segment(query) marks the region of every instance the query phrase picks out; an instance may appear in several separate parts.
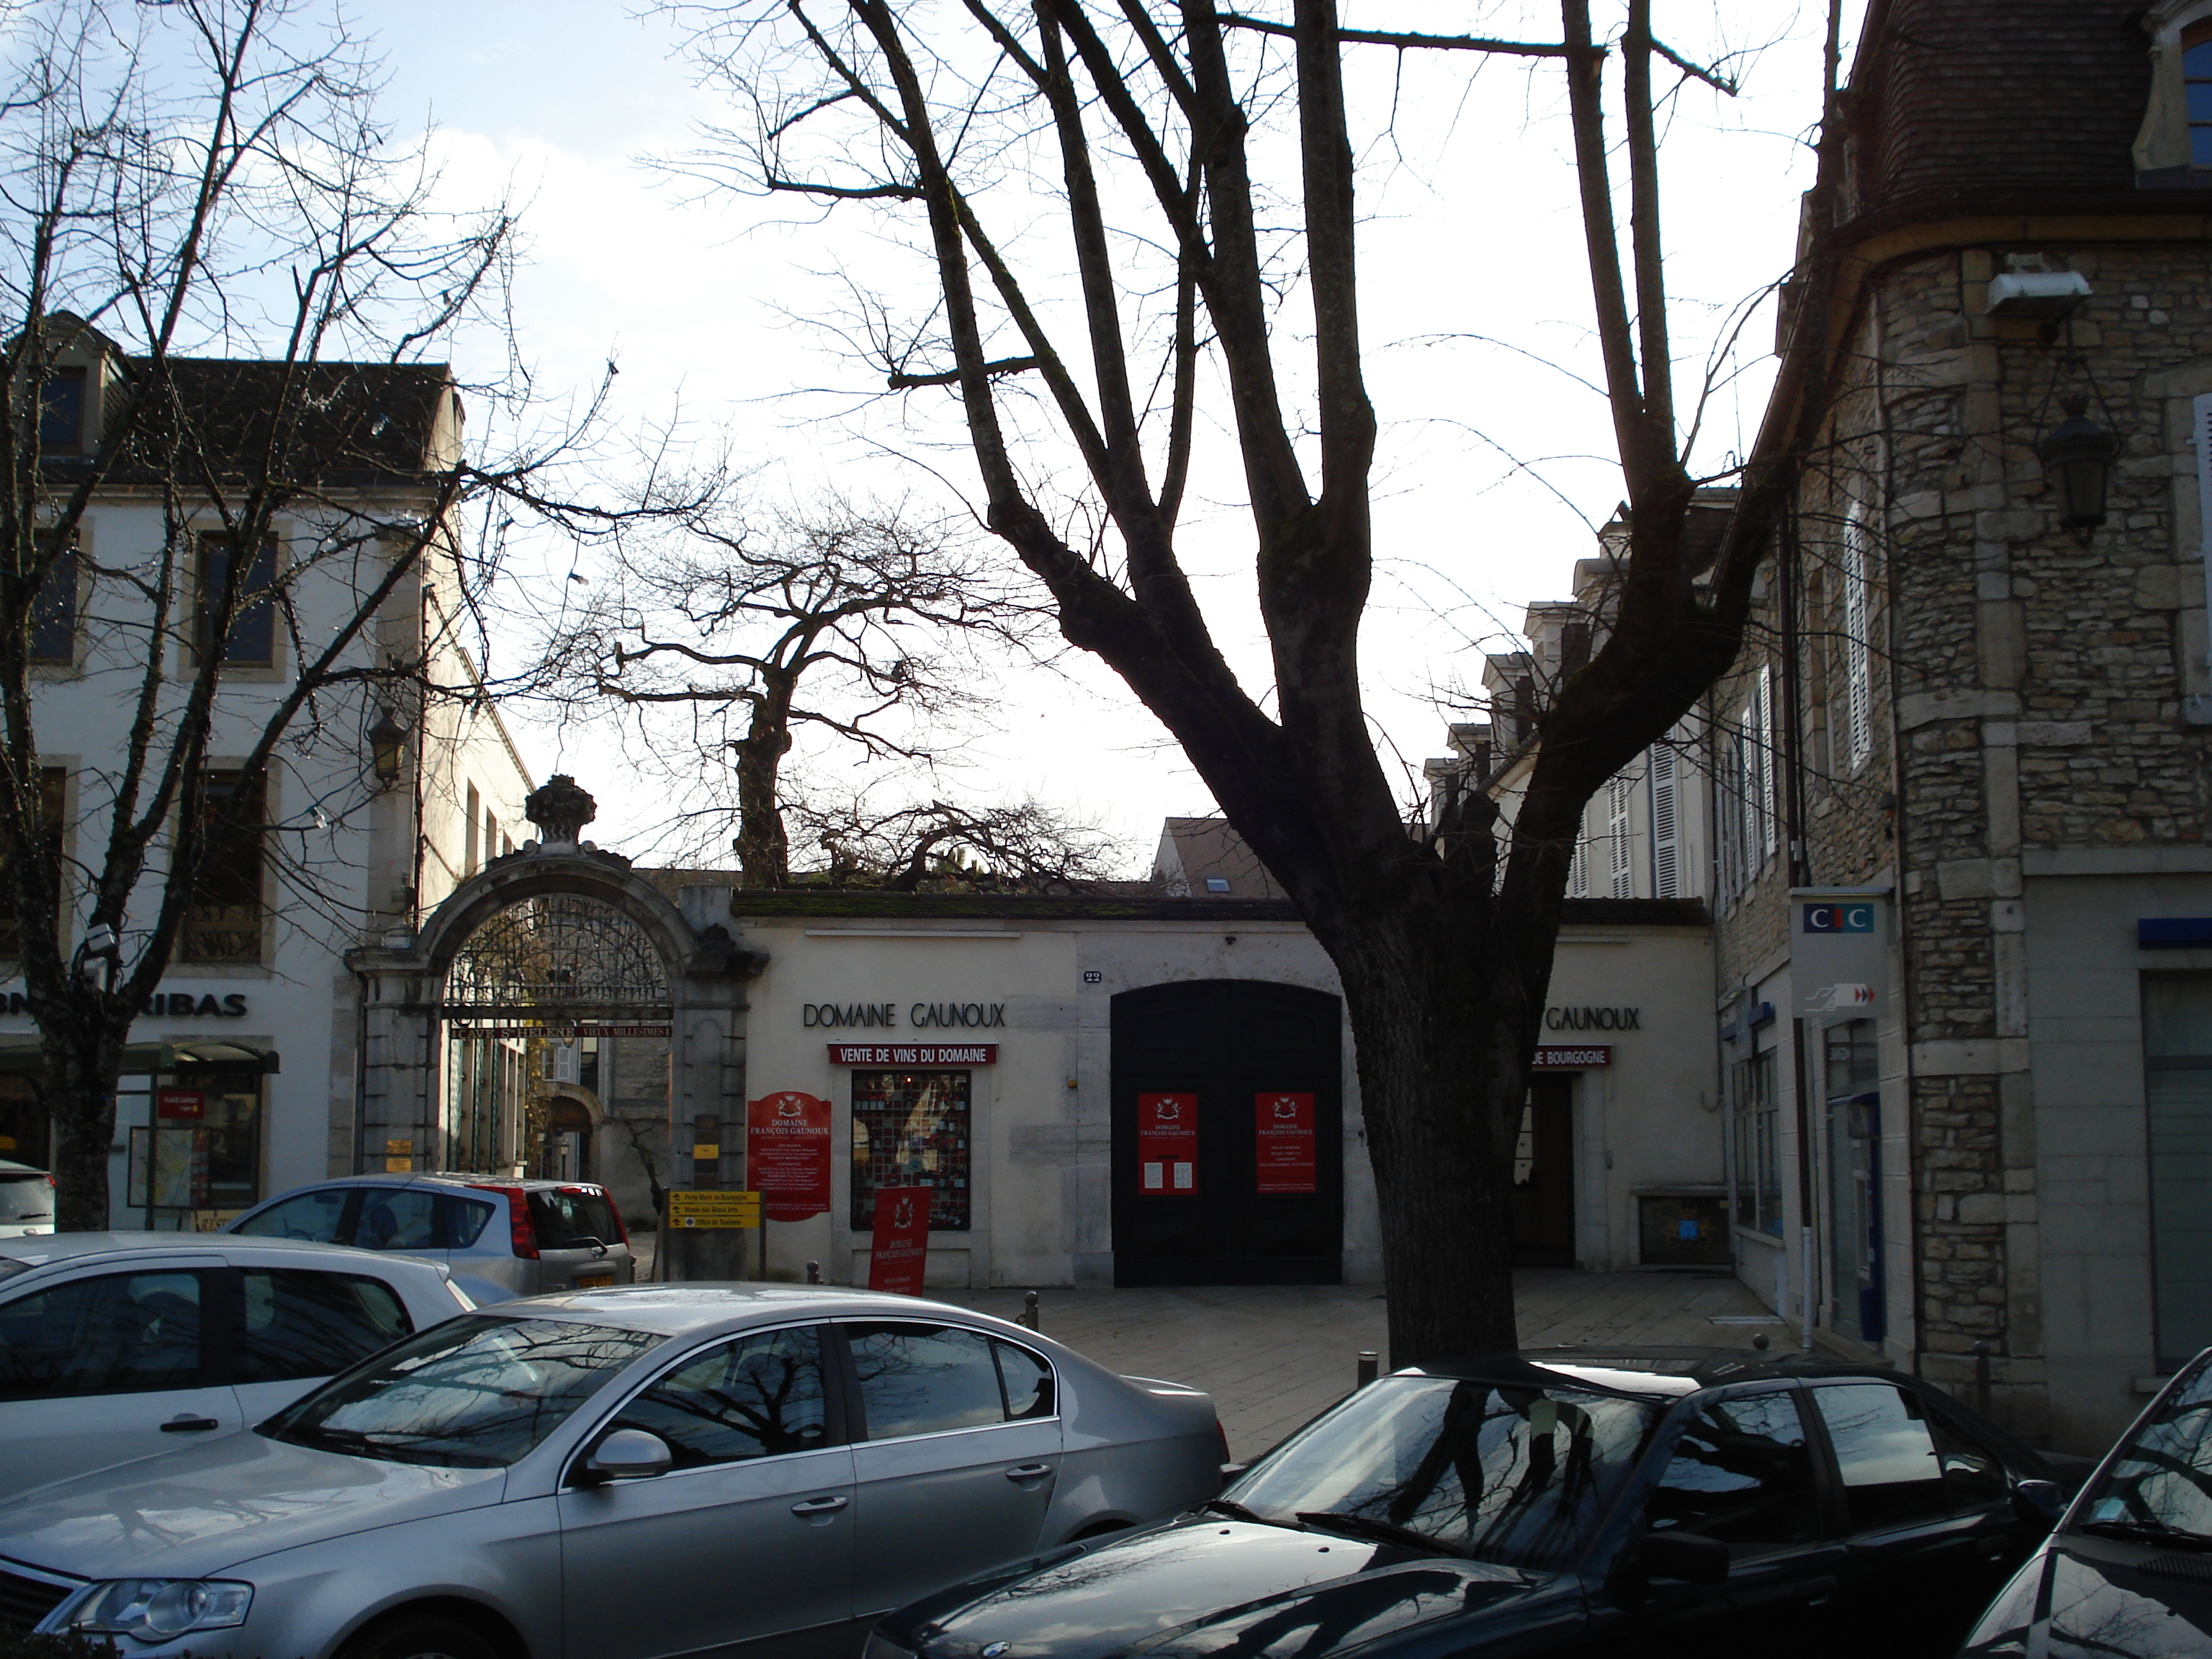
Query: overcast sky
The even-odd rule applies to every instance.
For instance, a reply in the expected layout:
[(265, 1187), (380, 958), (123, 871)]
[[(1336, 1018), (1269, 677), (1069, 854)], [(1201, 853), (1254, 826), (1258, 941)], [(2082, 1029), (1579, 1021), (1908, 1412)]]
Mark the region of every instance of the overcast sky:
[[(876, 258), (860, 221), (795, 221), (788, 202), (699, 198), (641, 164), (693, 146), (698, 127), (730, 112), (688, 73), (675, 27), (608, 0), (382, 0), (360, 15), (389, 57), (386, 113), (402, 131), (433, 122), (449, 204), (514, 196), (523, 204), (526, 257), (515, 289), (514, 330), (542, 392), (582, 396), (610, 357), (620, 365), (614, 416), (629, 431), (680, 416), (690, 433), (763, 470), (760, 489), (801, 495), (853, 477), (955, 511), (969, 475), (954, 464), (939, 478), (884, 459), (883, 416), (852, 413), (869, 380), (805, 320), (830, 304), (836, 267)], [(1378, 737), (1413, 768), (1443, 748), (1437, 684), (1480, 682), (1481, 647), (1504, 649), (1526, 603), (1565, 595), (1571, 566), (1620, 495), (1603, 402), (1575, 376), (1597, 379), (1556, 64), (1431, 54), (1408, 65), (1375, 47), (1354, 55), (1354, 120), (1363, 164), (1362, 301), (1370, 386), (1383, 428), (1378, 469), (1378, 580), (1362, 647)], [(1686, 54), (1729, 58), (1746, 90), (1734, 100), (1694, 87), (1673, 105), (1666, 146), (1668, 240), (1687, 374), (1724, 318), (1787, 268), (1818, 107), (1820, 6), (1789, 0), (1660, 0), (1656, 32)], [(1210, 811), (1206, 790), (1113, 676), (1079, 659), (1057, 677), (1012, 680), (998, 726), (973, 742), (952, 784), (988, 799), (1036, 794), (1109, 825), (1146, 860), (1163, 815)], [(1231, 660), (1256, 696), (1267, 689), (1233, 454), (1218, 442), (1201, 453), (1185, 551)], [(601, 801), (596, 838), (639, 854), (666, 803), (637, 797), (616, 744), (522, 719), (514, 728), (536, 775), (571, 770)], [(1556, 37), (1557, 12), (1522, 1), (1366, 0), (1346, 9), (1354, 25)], [(1714, 403), (1701, 459), (1717, 471), (1755, 424), (1770, 374), (1771, 307), (1744, 330), (1732, 387)], [(497, 341), (479, 333), (456, 342), (464, 380), (494, 375)]]

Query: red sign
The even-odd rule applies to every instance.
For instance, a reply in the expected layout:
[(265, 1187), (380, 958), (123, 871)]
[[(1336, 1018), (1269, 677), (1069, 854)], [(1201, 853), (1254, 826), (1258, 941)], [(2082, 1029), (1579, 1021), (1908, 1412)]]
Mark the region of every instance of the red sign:
[(998, 1044), (940, 1045), (834, 1043), (828, 1045), (830, 1064), (859, 1066), (986, 1066), (995, 1064)]
[(874, 1222), (868, 1280), (869, 1290), (914, 1296), (921, 1295), (925, 1274), (932, 1189), (927, 1188), (883, 1188), (875, 1194)]
[(1195, 1094), (1140, 1094), (1138, 1098), (1138, 1129), (1139, 1193), (1146, 1196), (1192, 1196), (1196, 1194), (1197, 1127), (1198, 1101)]
[(1256, 1157), (1256, 1191), (1261, 1194), (1314, 1193), (1316, 1189), (1316, 1170), (1314, 1096), (1310, 1093), (1280, 1094), (1261, 1093), (1255, 1097)]
[(1534, 1050), (1531, 1070), (1577, 1070), (1610, 1066), (1611, 1046), (1600, 1045), (1589, 1047), (1540, 1046)]
[(162, 1090), (155, 1091), (156, 1117), (166, 1121), (203, 1120), (205, 1115), (206, 1096), (205, 1091), (188, 1090)]
[(799, 1091), (782, 1091), (748, 1103), (748, 1185), (762, 1194), (766, 1218), (780, 1222), (801, 1220), (830, 1208), (832, 1108), (830, 1101)]

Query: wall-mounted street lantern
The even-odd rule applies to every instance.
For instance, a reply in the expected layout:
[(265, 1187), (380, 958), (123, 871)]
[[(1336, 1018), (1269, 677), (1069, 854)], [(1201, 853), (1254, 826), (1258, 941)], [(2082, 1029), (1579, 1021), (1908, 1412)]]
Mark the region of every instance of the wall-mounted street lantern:
[(403, 767), (408, 728), (399, 724), (391, 711), (380, 710), (380, 718), (366, 734), (371, 747), (374, 772), (380, 782), (388, 785), (398, 781)]
[(2086, 544), (2091, 532), (2105, 522), (2112, 466), (2119, 450), (2118, 439), (2086, 416), (2087, 398), (2076, 393), (2061, 399), (2068, 416), (2036, 447), (2045, 477), (2057, 491), (2060, 525), (2070, 530)]

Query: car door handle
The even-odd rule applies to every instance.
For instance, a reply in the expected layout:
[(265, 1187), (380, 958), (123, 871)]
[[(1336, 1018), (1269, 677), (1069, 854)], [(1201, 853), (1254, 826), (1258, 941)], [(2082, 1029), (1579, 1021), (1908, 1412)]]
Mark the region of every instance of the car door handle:
[(1014, 1481), (1037, 1479), (1049, 1474), (1052, 1471), (1052, 1466), (1047, 1463), (1030, 1463), (1009, 1468), (1004, 1471), (1006, 1478)]
[(1816, 1601), (1832, 1595), (1838, 1587), (1838, 1579), (1832, 1576), (1820, 1576), (1802, 1581), (1796, 1588), (1794, 1593), (1798, 1599)]
[(177, 1416), (161, 1424), (159, 1428), (165, 1432), (194, 1432), (215, 1430), (222, 1426), (216, 1419), (194, 1416), (187, 1413)]
[(792, 1505), (791, 1511), (793, 1515), (804, 1517), (834, 1513), (846, 1507), (849, 1500), (844, 1496), (829, 1495), (802, 1501)]

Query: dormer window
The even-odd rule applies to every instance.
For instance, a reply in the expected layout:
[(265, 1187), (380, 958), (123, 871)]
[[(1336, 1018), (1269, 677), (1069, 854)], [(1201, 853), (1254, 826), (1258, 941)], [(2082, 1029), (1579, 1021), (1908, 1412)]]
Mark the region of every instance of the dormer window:
[(40, 446), (49, 452), (78, 453), (83, 450), (87, 403), (88, 372), (83, 367), (74, 366), (52, 368), (43, 387), (40, 403)]
[(1203, 878), (1205, 888), (1207, 893), (1214, 895), (1227, 895), (1231, 890), (1231, 884), (1228, 878), (1218, 876), (1208, 876)]

